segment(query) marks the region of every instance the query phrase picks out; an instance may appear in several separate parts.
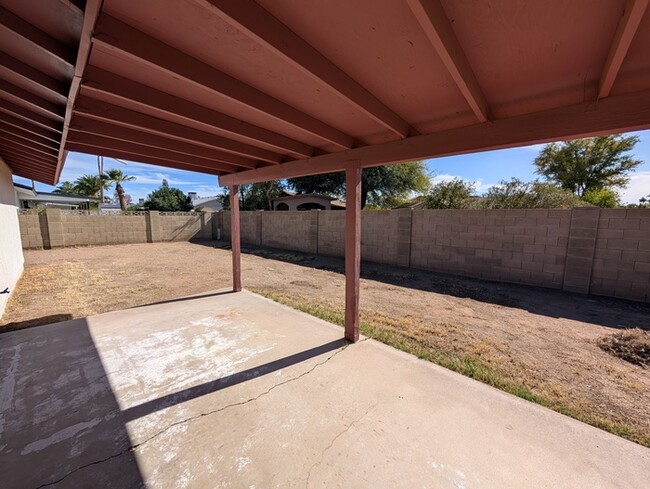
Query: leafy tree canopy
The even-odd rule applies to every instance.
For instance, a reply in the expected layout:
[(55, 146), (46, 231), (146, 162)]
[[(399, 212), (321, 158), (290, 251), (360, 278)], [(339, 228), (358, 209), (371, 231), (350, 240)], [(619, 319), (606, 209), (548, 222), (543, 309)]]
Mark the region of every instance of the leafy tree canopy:
[(537, 168), (537, 173), (552, 182), (580, 197), (591, 191), (625, 186), (629, 180), (628, 174), (643, 162), (628, 154), (640, 139), (636, 136), (611, 135), (607, 136), (581, 139), (557, 143), (546, 144), (534, 162)]
[[(362, 175), (361, 196), (361, 204), (363, 209), (368, 204), (375, 207), (391, 207), (401, 204), (413, 193), (425, 193), (430, 187), (430, 183), (424, 163), (420, 161), (363, 169)], [(343, 199), (345, 195), (345, 172), (287, 179), (288, 187), (300, 193), (320, 193), (333, 195)]]
[(170, 212), (179, 211), (190, 211), (193, 206), (190, 198), (179, 189), (175, 188), (169, 186), (166, 180), (163, 180), (161, 187), (150, 193), (144, 203), (145, 209), (149, 210), (166, 211)]
[[(284, 188), (281, 182), (277, 181), (264, 182), (240, 185), (239, 189), (240, 197), (240, 209), (245, 211), (252, 210), (271, 210), (272, 199), (281, 196)], [(230, 209), (229, 193), (227, 190), (220, 196), (224, 209)]]
[(449, 181), (441, 182), (433, 186), (430, 191), (425, 197), (424, 202), (425, 208), (432, 209), (460, 209), (469, 207), (469, 201), (475, 193), (475, 184), (472, 182), (467, 182), (455, 177), (455, 179)]
[(586, 205), (569, 191), (558, 187), (553, 184), (535, 181), (527, 183), (515, 178), (508, 181), (502, 181), (497, 185), (490, 187), (485, 196), (475, 201), (472, 207), (490, 209), (521, 209), (544, 208), (567, 208)]
[(616, 191), (609, 188), (603, 188), (601, 189), (591, 189), (584, 193), (582, 200), (597, 207), (608, 208), (613, 208), (620, 207), (620, 196)]

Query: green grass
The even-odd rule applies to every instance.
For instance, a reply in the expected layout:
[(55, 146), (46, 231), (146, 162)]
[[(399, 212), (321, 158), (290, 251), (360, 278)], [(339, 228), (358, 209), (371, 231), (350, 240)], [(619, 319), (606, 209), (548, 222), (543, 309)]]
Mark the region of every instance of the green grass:
[[(584, 407), (568, 405), (564, 402), (534, 392), (520, 382), (513, 380), (505, 373), (495, 368), (476, 356), (424, 345), (418, 341), (388, 327), (379, 320), (374, 321), (363, 318), (382, 316), (362, 310), (360, 324), (360, 333), (395, 348), (436, 364), (529, 401), (645, 446), (650, 448), (650, 436), (632, 427), (591, 414)], [(326, 304), (288, 297), (282, 294), (264, 289), (253, 289), (253, 291), (267, 298), (334, 324), (344, 326), (344, 311)]]

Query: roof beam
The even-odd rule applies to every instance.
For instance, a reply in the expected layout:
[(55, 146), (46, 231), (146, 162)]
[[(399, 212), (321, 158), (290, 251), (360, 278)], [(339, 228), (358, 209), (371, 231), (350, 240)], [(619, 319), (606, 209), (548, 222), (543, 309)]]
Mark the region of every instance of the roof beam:
[(22, 19), (0, 5), (0, 25), (12, 31), (29, 42), (38, 49), (49, 56), (53, 56), (71, 67), (74, 62), (74, 51), (68, 47), (37, 28), (28, 22)]
[(59, 136), (55, 133), (32, 124), (23, 120), (4, 113), (0, 113), (0, 122), (4, 123), (6, 124), (51, 141), (58, 145), (60, 141)]
[(303, 157), (309, 157), (315, 152), (310, 146), (287, 137), (259, 127), (191, 102), (108, 72), (90, 65), (85, 72), (82, 90), (108, 95), (112, 98), (150, 108), (162, 113), (197, 123), (210, 129), (216, 129), (227, 134), (245, 138), (253, 145), (261, 143), (275, 148), (281, 152)]
[(650, 128), (650, 90), (602, 99), (597, 103), (591, 102), (493, 121), (489, 124), (479, 124), (413, 137), (403, 140), (352, 149), (334, 154), (329, 154), (219, 177), (220, 186), (259, 182), (340, 171), (353, 166), (369, 167), (420, 159), (454, 155), (550, 142), (559, 140), (639, 130)]
[(59, 99), (64, 102), (67, 95), (67, 85), (59, 81), (54, 79), (34, 68), (10, 56), (3, 52), (0, 52), (0, 70), (5, 73), (11, 72), (19, 76), (24, 81), (32, 85), (35, 85), (47, 91)]
[(148, 156), (164, 161), (175, 162), (179, 161), (192, 167), (205, 168), (210, 168), (215, 167), (222, 171), (235, 172), (242, 169), (242, 166), (230, 161), (213, 160), (175, 153), (141, 144), (118, 140), (106, 137), (88, 134), (79, 133), (71, 131), (70, 138), (70, 149), (73, 144), (82, 144), (88, 147), (102, 149), (122, 151), (135, 155)]
[(27, 162), (8, 157), (6, 161), (12, 169), (12, 171), (15, 175), (20, 176), (27, 178), (45, 182), (49, 181), (53, 175), (46, 171), (45, 170), (35, 169)]
[(30, 110), (34, 110), (48, 118), (58, 120), (62, 120), (65, 112), (65, 106), (54, 104), (34, 94), (12, 84), (4, 80), (0, 80), (0, 96), (14, 101), (18, 101), (18, 104), (24, 104), (30, 107)]
[(5, 134), (9, 134), (15, 137), (17, 137), (30, 143), (38, 146), (56, 151), (58, 150), (58, 142), (54, 142), (25, 130), (5, 123), (0, 120), (0, 128)]
[(608, 96), (640, 23), (650, 0), (628, 0), (623, 15), (620, 20), (599, 82), (598, 98), (603, 98)]
[[(17, 137), (3, 128), (0, 127), (0, 141), (14, 145), (43, 155), (49, 158), (56, 158), (56, 150), (50, 149), (39, 145), (35, 145), (32, 140), (25, 140), (25, 138)], [(7, 135), (10, 137), (9, 139)]]
[(73, 108), (80, 89), (81, 81), (89, 58), (92, 45), (92, 35), (94, 27), (100, 12), (103, 0), (86, 0), (85, 5), (83, 21), (74, 69), (74, 74), (69, 88), (64, 115), (61, 142), (59, 149), (58, 160), (55, 174), (54, 185), (58, 182), (67, 154), (65, 147), (69, 125), (73, 114)]
[(195, 145), (197, 149), (204, 148), (209, 148), (227, 152), (275, 164), (280, 162), (281, 158), (279, 154), (257, 147), (198, 130), (187, 126), (160, 119), (138, 112), (96, 100), (82, 95), (78, 99), (74, 110), (75, 114), (91, 119), (121, 126), (121, 127), (144, 132)]
[(439, 0), (406, 0), (410, 8), (428, 38), (476, 116), (480, 122), (485, 122), (490, 119), (489, 107), (482, 91), (460, 44), (444, 9)]
[(0, 151), (3, 151), (12, 154), (12, 153), (25, 158), (29, 158), (39, 162), (53, 166), (55, 161), (54, 157), (50, 158), (36, 152), (31, 151), (26, 148), (13, 145), (0, 141)]
[(15, 104), (4, 99), (1, 105), (0, 103), (0, 112), (11, 115), (38, 126), (60, 134), (62, 132), (61, 128), (61, 124), (48, 118), (36, 113), (21, 106)]
[(30, 155), (26, 155), (22, 153), (15, 151), (3, 149), (9, 157), (13, 158), (17, 161), (21, 161), (29, 164), (35, 168), (38, 168), (43, 170), (52, 171), (54, 170), (54, 166), (53, 161), (46, 161), (42, 159), (36, 158)]
[(69, 142), (68, 147), (69, 150), (83, 153), (127, 160), (183, 170), (198, 172), (215, 175), (220, 175), (224, 172), (216, 164), (209, 167), (205, 166), (198, 166), (186, 164), (183, 162), (178, 162), (166, 160), (162, 160), (153, 156), (137, 154), (121, 150), (106, 148), (100, 148), (79, 143)]
[(203, 89), (227, 98), (239, 105), (266, 115), (279, 122), (286, 123), (300, 130), (343, 149), (352, 148), (353, 138), (315, 118), (248, 85), (237, 79), (123, 23), (103, 13), (98, 20), (93, 41), (111, 52), (117, 52), (127, 57), (186, 81), (192, 86)]
[[(193, 145), (180, 141), (168, 139), (162, 136), (144, 133), (137, 130), (77, 116), (74, 123), (70, 126), (70, 131), (83, 134), (90, 134), (107, 137), (126, 142), (130, 142), (179, 154), (180, 159), (185, 155), (216, 161), (227, 161), (235, 155), (221, 151)], [(239, 166), (246, 168), (256, 168), (259, 164), (254, 160), (236, 156)]]
[(379, 124), (402, 138), (406, 137), (410, 131), (409, 124), (322, 54), (261, 6), (252, 0), (194, 0), (245, 34), (312, 78), (326, 85), (333, 91)]

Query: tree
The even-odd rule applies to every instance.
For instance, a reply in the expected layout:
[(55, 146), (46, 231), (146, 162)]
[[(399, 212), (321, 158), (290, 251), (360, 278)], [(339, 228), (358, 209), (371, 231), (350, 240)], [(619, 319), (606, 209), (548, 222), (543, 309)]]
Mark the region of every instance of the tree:
[(108, 184), (103, 176), (97, 175), (84, 175), (77, 178), (74, 183), (74, 193), (89, 197), (99, 197), (102, 187), (107, 190)]
[(71, 195), (75, 194), (77, 190), (74, 183), (73, 183), (69, 181), (65, 181), (65, 182), (60, 183), (58, 187), (52, 193)]
[(636, 169), (642, 162), (628, 154), (639, 140), (637, 136), (612, 135), (547, 144), (533, 163), (537, 166), (537, 173), (577, 196), (582, 197), (589, 191), (607, 188), (616, 188), (625, 186), (629, 180), (628, 174)]
[(124, 189), (122, 183), (135, 180), (135, 177), (124, 174), (122, 170), (114, 168), (107, 171), (105, 176), (107, 181), (109, 185), (115, 185), (115, 190), (117, 194), (120, 205), (121, 210), (125, 211), (128, 203), (126, 198), (126, 194)]
[[(272, 206), (272, 199), (282, 195), (283, 189), (281, 182), (277, 181), (271, 181), (258, 183), (240, 185), (239, 189), (240, 197), (240, 210), (271, 210)], [(230, 195), (228, 191), (224, 190), (220, 197), (224, 209), (230, 209)]]
[(613, 208), (620, 207), (620, 195), (614, 190), (607, 188), (603, 188), (601, 189), (591, 189), (584, 193), (582, 200), (595, 206), (605, 208)]
[(485, 196), (479, 199), (474, 203), (474, 207), (490, 209), (521, 209), (544, 208), (568, 208), (585, 205), (582, 201), (567, 190), (548, 183), (535, 181), (528, 183), (515, 178), (509, 181), (502, 181), (497, 185), (490, 187)]
[(192, 208), (191, 198), (183, 193), (180, 189), (174, 188), (169, 186), (166, 180), (164, 180), (160, 188), (150, 193), (144, 203), (144, 207), (148, 210), (169, 211), (190, 211)]
[[(425, 193), (431, 187), (424, 163), (420, 161), (368, 168), (363, 169), (361, 191), (361, 205), (363, 209), (368, 204), (378, 207), (392, 207), (405, 201), (412, 192)], [(287, 183), (289, 187), (300, 193), (318, 193), (331, 194), (342, 198), (345, 194), (345, 172), (287, 179)]]
[(474, 194), (476, 185), (472, 182), (467, 182), (455, 177), (453, 180), (441, 182), (433, 186), (429, 193), (424, 197), (425, 208), (432, 209), (459, 209), (466, 208), (469, 200)]

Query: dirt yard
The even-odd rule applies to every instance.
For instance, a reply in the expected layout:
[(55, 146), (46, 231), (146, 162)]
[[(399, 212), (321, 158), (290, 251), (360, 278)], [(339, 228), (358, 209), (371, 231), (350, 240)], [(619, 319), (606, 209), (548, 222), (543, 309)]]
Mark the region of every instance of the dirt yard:
[[(600, 298), (584, 297), (551, 290), (475, 280), (382, 265), (362, 264), (362, 333), (527, 399), (539, 403), (650, 447), (650, 370), (605, 353), (598, 345), (600, 339), (626, 328), (650, 329), (650, 305)], [(25, 251), (26, 269), (0, 323), (0, 332), (23, 328), (206, 292), (230, 286), (230, 252), (215, 243), (192, 244), (183, 242), (32, 251)], [(342, 322), (344, 288), (343, 261), (291, 252), (245, 249), (242, 269), (245, 288), (336, 323)]]

